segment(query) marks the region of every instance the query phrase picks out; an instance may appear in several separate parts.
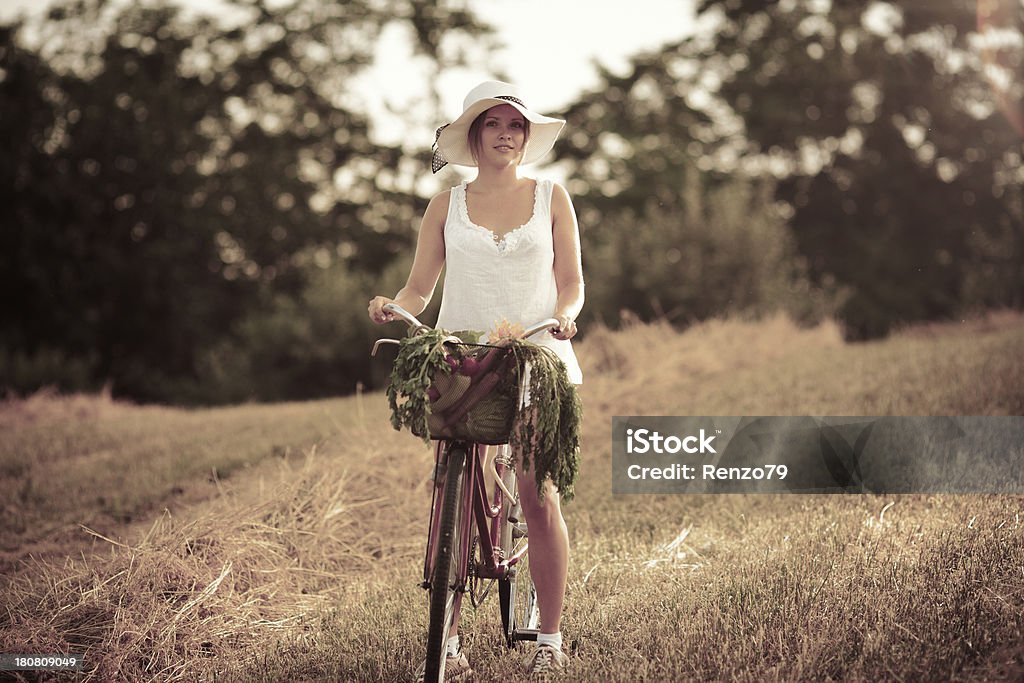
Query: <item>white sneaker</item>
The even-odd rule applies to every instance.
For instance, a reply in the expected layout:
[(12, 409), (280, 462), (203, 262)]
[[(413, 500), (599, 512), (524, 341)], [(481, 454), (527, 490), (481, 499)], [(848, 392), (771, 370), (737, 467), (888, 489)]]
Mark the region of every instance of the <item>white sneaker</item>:
[[(461, 681), (466, 680), (474, 673), (467, 658), (461, 649), (457, 655), (448, 655), (446, 659), (444, 681)], [(422, 683), (425, 678), (425, 662), (423, 662), (417, 671), (415, 679), (416, 683)]]
[(569, 658), (562, 651), (547, 645), (540, 645), (523, 660), (527, 672), (534, 680), (546, 680), (562, 671), (568, 666)]

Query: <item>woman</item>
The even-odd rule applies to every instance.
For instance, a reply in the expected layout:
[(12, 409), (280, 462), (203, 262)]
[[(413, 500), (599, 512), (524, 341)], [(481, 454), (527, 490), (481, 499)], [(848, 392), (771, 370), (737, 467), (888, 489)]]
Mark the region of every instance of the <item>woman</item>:
[[(437, 132), (433, 172), (450, 163), (478, 168), (476, 178), (433, 197), (424, 214), (413, 264), (406, 284), (393, 299), (378, 295), (369, 302), (368, 313), (378, 325), (392, 319), (381, 307), (392, 301), (416, 315), (430, 302), (443, 265), (447, 267), (437, 327), (452, 330), (492, 330), (500, 320), (524, 326), (552, 316), (559, 321), (559, 328), (534, 341), (550, 348), (565, 362), (572, 382), (582, 383), (582, 374), (569, 340), (577, 333), (575, 321), (584, 302), (579, 233), (575, 213), (567, 192), (557, 184), (519, 176), (519, 165), (536, 161), (550, 150), (565, 121), (537, 114), (526, 107), (512, 84), (490, 81), (475, 87), (465, 98), (463, 114)], [(563, 653), (560, 623), (567, 578), (568, 536), (557, 492), (548, 480), (542, 503), (532, 473), (517, 469), (521, 502), (530, 532), (529, 557), (542, 620), (536, 649), (526, 658), (527, 671), (538, 674), (565, 667), (568, 659)], [(470, 671), (456, 634), (449, 642), (447, 671)]]

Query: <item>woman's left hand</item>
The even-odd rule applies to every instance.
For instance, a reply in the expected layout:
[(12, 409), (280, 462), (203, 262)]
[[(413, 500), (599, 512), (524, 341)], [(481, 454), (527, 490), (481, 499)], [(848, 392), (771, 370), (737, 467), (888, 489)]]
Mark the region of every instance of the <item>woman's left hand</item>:
[(568, 315), (555, 316), (559, 323), (559, 327), (551, 331), (553, 337), (557, 339), (566, 340), (570, 339), (577, 334), (577, 327), (574, 320)]

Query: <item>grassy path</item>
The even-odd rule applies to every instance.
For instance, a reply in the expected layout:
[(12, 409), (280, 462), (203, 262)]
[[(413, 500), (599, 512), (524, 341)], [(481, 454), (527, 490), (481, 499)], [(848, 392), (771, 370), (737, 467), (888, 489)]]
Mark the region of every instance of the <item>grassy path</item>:
[[(1024, 673), (1024, 534), (1022, 498), (971, 496), (610, 496), (610, 416), (627, 414), (771, 415), (776, 414), (1024, 414), (1024, 319), (1004, 314), (966, 324), (917, 328), (882, 342), (847, 347), (831, 327), (799, 331), (784, 320), (706, 323), (681, 335), (655, 325), (590, 336), (579, 350), (587, 374), (584, 465), (576, 500), (565, 507), (573, 551), (564, 630), (575, 659), (571, 680), (1019, 679)], [(381, 395), (311, 403), (190, 411), (126, 406), (97, 399), (40, 398), (6, 405), (0, 415), (0, 478), (19, 498), (4, 505), (5, 603), (9, 605), (0, 651), (87, 649), (96, 680), (156, 677), (163, 680), (408, 680), (421, 654), (427, 600), (417, 585), (429, 492), (430, 453), (412, 437), (391, 431)], [(464, 620), (465, 642), (481, 681), (516, 672), (516, 659), (499, 645), (497, 605), (491, 600)], [(83, 534), (80, 523), (100, 531), (115, 544)]]
[(113, 536), (133, 522), (147, 522), (166, 508), (176, 510), (217, 494), (220, 484), (267, 460), (294, 457), (358, 419), (338, 401), (248, 406), (200, 410), (132, 406), (92, 397), (57, 397), (42, 395), (23, 401), (12, 401), (0, 407), (0, 485), (11, 494), (0, 519), (0, 567), (9, 568), (30, 551), (36, 554), (60, 553), (63, 547), (81, 536), (82, 525)]

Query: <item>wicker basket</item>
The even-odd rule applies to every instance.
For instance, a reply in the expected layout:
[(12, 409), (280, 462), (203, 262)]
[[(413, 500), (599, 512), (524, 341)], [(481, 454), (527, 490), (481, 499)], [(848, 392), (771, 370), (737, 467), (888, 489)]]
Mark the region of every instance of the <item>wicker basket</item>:
[[(463, 345), (459, 355), (463, 369), (474, 364), (480, 366), (487, 365), (486, 369), (471, 374), (461, 369), (436, 375), (431, 386), (436, 393), (427, 420), (429, 435), (431, 439), (464, 440), (487, 444), (505, 444), (509, 440), (519, 399), (518, 382), (516, 377), (514, 355), (506, 348), (482, 345)], [(413, 430), (417, 436), (424, 436), (417, 430)]]

